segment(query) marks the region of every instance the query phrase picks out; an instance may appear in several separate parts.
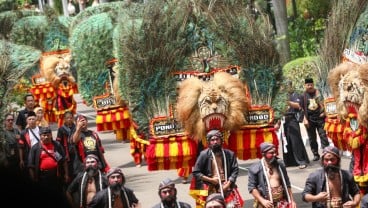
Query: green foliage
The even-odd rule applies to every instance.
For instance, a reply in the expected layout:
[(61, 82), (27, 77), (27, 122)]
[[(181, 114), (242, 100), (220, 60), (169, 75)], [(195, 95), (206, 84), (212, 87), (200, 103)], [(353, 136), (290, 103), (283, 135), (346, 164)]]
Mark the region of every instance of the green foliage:
[(299, 12), (301, 13), (308, 12), (310, 17), (310, 18), (317, 19), (321, 19), (319, 18), (326, 19), (328, 16), (328, 14), (331, 9), (332, 5), (332, 1), (330, 0), (301, 0), (298, 6)]
[(316, 19), (318, 20), (310, 19), (304, 19), (303, 17), (299, 17), (294, 20), (289, 22), (288, 26), (289, 28), (289, 36), (290, 46), (291, 58), (292, 60), (300, 57), (315, 56), (317, 53), (318, 48), (322, 38), (323, 38), (325, 26), (325, 19)]
[(0, 0), (0, 12), (12, 10), (16, 9), (17, 4), (15, 4), (17, 3), (13, 1), (15, 0)]
[(105, 65), (105, 62), (113, 57), (112, 44), (112, 39), (113, 25), (110, 16), (106, 13), (94, 15), (82, 22), (73, 30), (70, 39), (70, 48), (72, 52), (72, 55), (75, 61), (78, 75), (78, 87), (83, 98), (88, 104), (92, 104), (93, 98), (95, 96), (104, 94), (104, 85), (107, 80), (107, 73), (108, 71)]
[(283, 77), (287, 80), (292, 82), (295, 90), (300, 93), (304, 90), (304, 79), (308, 77), (310, 77), (314, 79), (316, 84), (318, 85), (318, 70), (316, 67), (316, 62), (318, 61), (318, 57), (316, 56), (311, 56), (309, 57), (305, 57), (296, 59), (289, 62), (283, 66)]
[(11, 38), (9, 37), (13, 27), (16, 22), (21, 19), (28, 16), (39, 16), (40, 14), (41, 13), (29, 10), (18, 10), (16, 11), (8, 11), (0, 13), (0, 26), (1, 24), (0, 31), (0, 36), (1, 36), (6, 39), (7, 39)]
[(287, 108), (286, 102), (288, 98), (288, 94), (287, 89), (288, 82), (291, 82), (295, 91), (301, 94), (304, 90), (304, 79), (308, 77), (312, 77), (315, 81), (316, 85), (318, 85), (318, 76), (316, 63), (319, 57), (313, 56), (309, 57), (299, 58), (289, 62), (282, 67), (283, 75), (281, 79), (280, 86), (279, 90), (276, 93), (272, 102), (272, 106), (274, 110), (276, 119), (282, 117)]
[(36, 48), (40, 50), (43, 50), (43, 40), (48, 27), (48, 22), (46, 17), (44, 16), (28, 16), (30, 17), (25, 17), (21, 19), (15, 23), (10, 34), (10, 40), (15, 43), (17, 44), (24, 45), (28, 45)]

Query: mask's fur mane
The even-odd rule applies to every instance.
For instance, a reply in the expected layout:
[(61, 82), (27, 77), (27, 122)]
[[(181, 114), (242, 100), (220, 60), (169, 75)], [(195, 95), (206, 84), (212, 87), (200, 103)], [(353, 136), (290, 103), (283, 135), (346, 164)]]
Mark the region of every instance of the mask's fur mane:
[(347, 118), (349, 113), (351, 113), (352, 107), (348, 108), (347, 103), (352, 104), (349, 106), (355, 106), (358, 118), (358, 122), (363, 126), (368, 127), (368, 64), (359, 65), (347, 62), (346, 62), (339, 65), (332, 70), (330, 72), (328, 76), (328, 83), (331, 88), (333, 95), (336, 100), (336, 105), (339, 115), (343, 118)]
[(185, 129), (188, 134), (195, 136), (196, 139), (202, 139), (205, 135), (207, 130), (202, 119), (206, 116), (212, 113), (221, 113), (225, 115), (226, 119), (222, 130), (235, 130), (245, 123), (244, 115), (249, 106), (249, 102), (247, 99), (244, 84), (238, 79), (225, 72), (219, 72), (214, 75), (213, 81), (202, 81), (195, 77), (185, 80), (179, 85), (177, 106), (178, 120), (183, 124)]

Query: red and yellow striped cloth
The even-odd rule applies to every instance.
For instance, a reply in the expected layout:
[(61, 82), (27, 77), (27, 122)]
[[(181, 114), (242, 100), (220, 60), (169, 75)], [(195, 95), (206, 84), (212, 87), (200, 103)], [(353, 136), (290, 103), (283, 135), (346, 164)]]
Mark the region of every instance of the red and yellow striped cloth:
[(197, 144), (194, 140), (190, 139), (186, 136), (171, 136), (163, 138), (150, 138), (150, 143), (147, 147), (146, 151), (147, 163), (149, 171), (162, 170), (166, 170), (184, 168), (191, 168), (195, 164), (197, 152)]
[(97, 131), (120, 130), (121, 129), (129, 129), (131, 124), (130, 119), (131, 121), (129, 110), (127, 107), (118, 107), (120, 108), (101, 110), (102, 111), (97, 111), (96, 119)]
[(228, 144), (228, 148), (233, 151), (234, 151), (237, 157), (242, 160), (261, 158), (261, 154), (259, 150), (260, 143), (266, 142), (273, 143), (278, 150), (278, 138), (276, 133), (276, 129), (273, 127), (265, 127), (263, 128), (253, 128), (241, 129), (230, 133)]
[(56, 97), (56, 92), (51, 84), (52, 83), (46, 82), (48, 83), (41, 84), (37, 84), (33, 85), (30, 89), (30, 91), (33, 95), (36, 101), (43, 100), (45, 100)]
[(350, 124), (350, 120), (353, 119), (357, 119), (357, 115), (352, 113), (349, 113), (346, 119), (345, 125), (343, 133), (343, 137), (344, 141), (348, 144), (349, 148), (354, 150), (355, 149), (359, 148), (362, 145), (366, 143), (366, 139), (368, 138), (367, 128), (360, 125), (357, 126), (357, 129), (353, 130), (353, 128)]
[(342, 121), (338, 118), (326, 118), (324, 128), (326, 132), (328, 137), (332, 140), (333, 144), (341, 150), (343, 150), (345, 151), (349, 149), (346, 140), (343, 139), (343, 135), (345, 126), (345, 121)]

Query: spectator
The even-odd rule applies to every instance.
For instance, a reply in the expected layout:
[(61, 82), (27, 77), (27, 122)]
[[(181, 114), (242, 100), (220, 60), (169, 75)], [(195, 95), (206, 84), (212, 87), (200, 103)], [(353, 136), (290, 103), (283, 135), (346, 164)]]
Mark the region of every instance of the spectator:
[(20, 137), (20, 133), (18, 129), (14, 127), (14, 115), (9, 113), (8, 112), (5, 116), (4, 140), (2, 143), (3, 147), (2, 148), (5, 154), (6, 163), (6, 167), (13, 170), (15, 172), (19, 172), (20, 168), (19, 163), (20, 159), (19, 158), (19, 153), (18, 144)]
[[(98, 157), (100, 162), (101, 162), (101, 168), (104, 173), (106, 173), (109, 169), (110, 168), (104, 156), (104, 149), (102, 145), (101, 141), (98, 135), (95, 131), (90, 130), (87, 128), (88, 122), (87, 118), (83, 115), (79, 115), (77, 118), (76, 129), (74, 133), (72, 135), (72, 140), (75, 145), (76, 143), (77, 149), (77, 156), (79, 160), (80, 164), (83, 164), (83, 162), (88, 154), (94, 154)], [(81, 165), (81, 169), (77, 167), (75, 167), (79, 170), (83, 170), (83, 165)]]
[(321, 162), (323, 168), (317, 170), (310, 174), (307, 179), (305, 185), (302, 195), (303, 200), (307, 202), (312, 202), (312, 207), (315, 208), (358, 207), (360, 202), (361, 198), (358, 185), (356, 184), (352, 175), (348, 171), (341, 169), (340, 165), (341, 159), (339, 149), (329, 146), (324, 148), (322, 155)]
[(33, 109), (36, 114), (36, 125), (40, 127), (48, 127), (49, 125), (48, 121), (44, 118), (44, 111), (42, 107), (37, 107)]
[(22, 131), (21, 132), (20, 137), (18, 145), (19, 149), (20, 168), (24, 171), (27, 176), (28, 174), (28, 164), (27, 166), (29, 152), (32, 146), (39, 142), (40, 138), (39, 137), (39, 128), (36, 124), (36, 115), (33, 111), (29, 111), (27, 115), (27, 122), (26, 126), (28, 126)]
[(27, 124), (27, 120), (28, 114), (29, 112), (33, 112), (35, 105), (34, 96), (31, 94), (26, 94), (24, 98), (24, 102), (25, 106), (24, 109), (20, 110), (17, 117), (16, 124), (17, 125), (19, 130), (21, 131), (25, 129)]
[(249, 168), (248, 177), (248, 189), (249, 193), (251, 193), (255, 200), (254, 201), (255, 205), (252, 207), (263, 207), (268, 208), (279, 207), (283, 207), (287, 205), (292, 208), (296, 208), (296, 205), (294, 201), (290, 182), (284, 163), (276, 157), (276, 149), (274, 145), (270, 143), (265, 142), (260, 144), (260, 150), (262, 154), (262, 158), (259, 162), (255, 163)]
[(58, 128), (57, 132), (56, 141), (58, 141), (63, 147), (64, 151), (66, 155), (66, 159), (68, 164), (69, 176), (72, 181), (74, 178), (79, 172), (78, 170), (74, 170), (73, 164), (75, 160), (76, 155), (76, 151), (75, 144), (70, 140), (72, 140), (71, 136), (74, 131), (76, 126), (74, 122), (73, 113), (70, 111), (66, 111), (64, 114), (64, 122), (62, 126)]
[(168, 178), (167, 178), (164, 180), (159, 184), (158, 191), (159, 197), (160, 195), (161, 202), (153, 206), (152, 208), (179, 208), (177, 207), (184, 208), (191, 208), (191, 206), (187, 203), (178, 201), (177, 198), (177, 190), (173, 181)]
[(287, 151), (283, 151), (283, 159), (286, 166), (297, 166), (301, 169), (305, 169), (310, 162), (304, 144), (301, 133), (300, 128), (299, 122), (302, 122), (303, 117), (304, 117), (302, 109), (300, 106), (300, 96), (294, 89), (291, 82), (289, 82), (288, 90), (289, 98), (287, 102), (289, 107), (285, 116), (284, 130), (286, 138), (287, 143), (286, 148)]
[(326, 132), (324, 128), (325, 120), (325, 116), (322, 96), (319, 91), (314, 87), (314, 83), (312, 78), (305, 78), (305, 92), (301, 95), (300, 100), (300, 106), (304, 111), (304, 116), (303, 123), (306, 128), (310, 144), (310, 147), (314, 156), (312, 161), (319, 161), (320, 157), (318, 150), (317, 135), (317, 131), (320, 138), (322, 149), (330, 145), (328, 141)]
[(92, 200), (88, 206), (90, 208), (104, 208), (119, 207), (117, 208), (129, 207), (136, 208), (141, 206), (132, 189), (130, 189), (124, 186), (125, 182), (125, 177), (121, 169), (115, 168), (110, 170), (107, 174), (108, 182), (108, 187), (99, 192), (94, 196)]
[[(42, 127), (39, 132), (40, 138), (41, 140), (31, 148), (29, 155), (28, 164), (31, 179), (36, 182), (40, 184), (40, 186), (51, 190), (58, 191), (62, 194), (62, 184), (59, 182), (61, 181), (59, 177), (60, 168), (63, 168), (64, 172), (68, 174), (67, 164), (65, 158), (65, 154), (61, 145), (57, 142), (52, 140), (52, 130), (48, 127)], [(68, 175), (66, 174), (63, 181), (68, 181)]]

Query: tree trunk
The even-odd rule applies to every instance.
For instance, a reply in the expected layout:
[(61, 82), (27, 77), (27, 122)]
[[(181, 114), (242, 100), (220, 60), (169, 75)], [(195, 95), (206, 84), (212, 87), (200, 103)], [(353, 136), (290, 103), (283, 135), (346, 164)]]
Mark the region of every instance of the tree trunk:
[(293, 19), (296, 19), (298, 14), (297, 13), (297, 9), (296, 0), (292, 0), (293, 15)]
[(286, 1), (284, 0), (272, 0), (273, 9), (274, 13), (277, 37), (276, 38), (278, 45), (278, 50), (280, 54), (280, 63), (283, 65), (289, 61), (290, 61), (290, 50), (288, 34), (288, 24), (286, 6)]
[(68, 0), (62, 0), (62, 4), (63, 12), (64, 16), (69, 16), (68, 7)]
[(44, 8), (43, 1), (42, 0), (38, 0), (38, 3), (39, 9), (42, 13), (43, 11), (43, 6)]

